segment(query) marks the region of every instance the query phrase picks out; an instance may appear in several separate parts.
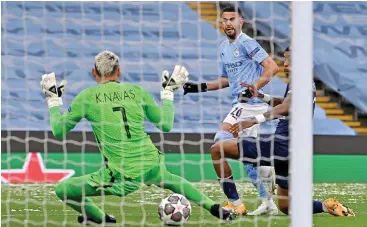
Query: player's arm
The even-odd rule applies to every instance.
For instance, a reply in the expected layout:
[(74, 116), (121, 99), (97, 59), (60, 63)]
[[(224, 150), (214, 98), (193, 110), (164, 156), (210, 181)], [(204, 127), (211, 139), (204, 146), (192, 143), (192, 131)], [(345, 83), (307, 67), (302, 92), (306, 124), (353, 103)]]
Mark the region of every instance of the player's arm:
[(219, 64), (218, 69), (220, 76), (219, 78), (213, 81), (207, 83), (207, 90), (210, 91), (217, 90), (229, 87), (229, 81), (225, 67), (225, 65), (222, 59), (222, 55), (220, 55), (219, 59)]
[(266, 52), (255, 40), (251, 39), (242, 42), (241, 49), (247, 53), (251, 58), (263, 66), (264, 69), (258, 81), (255, 82), (254, 85), (256, 89), (260, 89), (266, 85), (273, 77), (279, 71), (279, 67), (278, 66), (274, 61)]
[(66, 81), (62, 81), (59, 87), (57, 89), (56, 82), (56, 78), (55, 73), (52, 73), (43, 75), (40, 83), (44, 95), (45, 95), (48, 107), (49, 108), (50, 120), (52, 131), (55, 137), (60, 138), (60, 139), (66, 136), (69, 131), (74, 128), (76, 124), (80, 121), (83, 116), (82, 99), (82, 93), (77, 96), (72, 103), (68, 111), (61, 115), (60, 111), (60, 107), (62, 103), (61, 97), (64, 91), (66, 85)]
[(222, 76), (222, 77), (219, 78), (213, 81), (208, 82), (207, 85), (207, 90), (210, 91), (226, 88), (229, 86), (229, 81), (227, 77)]
[(258, 124), (267, 121), (280, 118), (284, 116), (288, 116), (291, 103), (291, 96), (289, 92), (288, 94), (282, 103), (276, 106), (271, 110), (263, 114), (258, 115), (247, 120), (232, 125), (229, 131), (235, 135), (240, 131), (246, 128), (249, 128), (256, 124)]
[(188, 80), (188, 76), (189, 74), (184, 66), (176, 65), (170, 78), (169, 76), (169, 72), (165, 70), (162, 73), (162, 85), (163, 89), (161, 92), (161, 99), (163, 100), (163, 104), (162, 108), (158, 106), (152, 96), (147, 92), (143, 90), (143, 104), (146, 117), (162, 131), (164, 132), (168, 132), (172, 129), (173, 125), (174, 117), (174, 106), (173, 102), (174, 96), (174, 91), (183, 86)]
[(254, 84), (257, 89), (260, 89), (266, 85), (273, 77), (274, 76), (278, 73), (279, 69), (278, 65), (276, 64), (272, 58), (268, 57), (266, 59), (261, 62), (261, 64), (264, 68), (264, 69), (258, 81)]
[(218, 79), (206, 83), (202, 83), (198, 84), (190, 82), (185, 83), (183, 87), (185, 96), (188, 93), (194, 93), (212, 91), (221, 89), (229, 87), (229, 82), (227, 74), (224, 63), (222, 60), (222, 55), (220, 55), (219, 58), (219, 65), (218, 69), (220, 76)]
[(163, 104), (161, 108), (158, 104), (157, 104), (152, 96), (147, 91), (143, 89), (143, 102), (144, 102), (143, 106), (145, 114), (149, 121), (153, 123), (157, 128), (164, 132), (168, 132), (172, 129), (173, 125), (174, 117), (174, 105), (173, 101), (166, 97), (162, 96), (161, 96)]
[(53, 107), (49, 109), (51, 128), (54, 136), (57, 138), (61, 139), (65, 137), (76, 125), (84, 116), (87, 106), (82, 104), (82, 96), (80, 93), (73, 101), (68, 110), (62, 114), (60, 112), (60, 107), (58, 106)]
[(269, 94), (265, 94), (259, 93), (259, 98), (263, 101), (269, 105), (273, 107), (275, 107), (283, 103), (284, 99), (283, 97), (273, 97), (270, 95)]
[(253, 97), (255, 97), (259, 98), (259, 99), (273, 107), (274, 107), (280, 104), (284, 101), (284, 98), (282, 97), (272, 97), (271, 95), (259, 92), (255, 87), (255, 85), (243, 83), (241, 81), (240, 85), (244, 87), (247, 87), (249, 92), (250, 92)]
[(221, 76), (221, 77), (213, 81), (209, 81), (211, 82), (196, 84), (198, 83), (189, 82), (185, 83), (183, 87), (184, 89), (184, 95), (188, 93), (194, 93), (211, 91), (226, 88), (229, 86), (229, 81), (227, 77), (223, 76)]
[(265, 120), (263, 121), (261, 116), (257, 117), (256, 115), (255, 118), (257, 119), (258, 123), (261, 123), (265, 121), (269, 121), (275, 119), (280, 118), (284, 116), (288, 116), (291, 103), (291, 96), (292, 95), (288, 94), (281, 104), (280, 104), (276, 106), (271, 110), (263, 114)]
[(258, 98), (269, 105), (273, 107), (275, 107), (283, 103), (285, 99), (286, 98), (280, 97), (272, 97), (272, 96), (268, 94), (262, 93), (259, 92), (257, 96)]

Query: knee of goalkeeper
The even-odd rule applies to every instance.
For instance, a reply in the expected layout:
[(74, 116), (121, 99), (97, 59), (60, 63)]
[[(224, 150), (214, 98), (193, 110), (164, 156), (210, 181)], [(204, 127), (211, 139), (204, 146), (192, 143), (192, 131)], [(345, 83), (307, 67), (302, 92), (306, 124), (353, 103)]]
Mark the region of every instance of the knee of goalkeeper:
[(75, 188), (71, 185), (69, 183), (63, 182), (59, 182), (55, 187), (55, 193), (59, 199), (63, 201), (69, 199), (76, 199), (74, 195), (73, 190), (75, 190)]
[(55, 193), (59, 199), (64, 200), (66, 196), (65, 193), (66, 195), (65, 191), (66, 193), (65, 187), (66, 189), (66, 185), (62, 183), (58, 183), (55, 187)]

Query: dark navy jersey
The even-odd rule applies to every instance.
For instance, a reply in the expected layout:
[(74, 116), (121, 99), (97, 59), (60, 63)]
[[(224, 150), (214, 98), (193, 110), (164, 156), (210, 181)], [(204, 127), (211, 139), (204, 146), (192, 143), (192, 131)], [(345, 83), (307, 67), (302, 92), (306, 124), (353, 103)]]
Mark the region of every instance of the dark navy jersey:
[[(289, 132), (289, 119), (288, 117), (284, 117), (280, 119), (278, 124), (276, 128), (275, 134), (284, 136), (288, 136)], [(316, 88), (314, 82), (313, 83), (313, 112), (315, 108), (316, 94)], [(286, 91), (284, 95), (284, 98), (286, 98), (289, 93), (290, 95), (291, 91), (290, 85), (288, 82), (287, 86)]]

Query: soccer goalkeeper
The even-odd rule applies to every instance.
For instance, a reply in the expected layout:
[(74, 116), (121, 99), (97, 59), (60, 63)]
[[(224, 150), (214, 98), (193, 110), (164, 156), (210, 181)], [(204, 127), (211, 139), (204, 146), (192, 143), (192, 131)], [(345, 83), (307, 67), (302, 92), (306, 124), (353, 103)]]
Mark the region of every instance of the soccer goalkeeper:
[(120, 73), (119, 60), (118, 56), (108, 51), (104, 51), (95, 56), (95, 66), (91, 71), (98, 85), (85, 89), (76, 96), (67, 112), (60, 114), (61, 97), (65, 89), (66, 81), (62, 81), (57, 89), (56, 84), (56, 78), (54, 73), (46, 74), (42, 76), (41, 86), (48, 105), (52, 130), (54, 136), (61, 139), (65, 137), (83, 117), (90, 122), (105, 163), (97, 172), (82, 176), (68, 179), (58, 184), (55, 189), (56, 195), (69, 206), (81, 214), (78, 218), (78, 222), (83, 224), (90, 223), (116, 223), (116, 219), (111, 215), (107, 214), (94, 204), (89, 197), (94, 196), (108, 195), (125, 196), (138, 190), (143, 184), (150, 185), (156, 185), (184, 195), (190, 200), (201, 205), (213, 215), (224, 220), (231, 221), (234, 217), (232, 211), (222, 207), (210, 199), (186, 180), (167, 171), (163, 161), (163, 156), (153, 144), (150, 138), (144, 131), (144, 123), (145, 117), (164, 132), (170, 131), (173, 125), (174, 115), (174, 91), (181, 87), (188, 79), (188, 73), (184, 67), (176, 65), (170, 78), (168, 71), (162, 71), (162, 80), (164, 89), (161, 91), (162, 107), (158, 106), (152, 97), (143, 87), (133, 84), (119, 82)]

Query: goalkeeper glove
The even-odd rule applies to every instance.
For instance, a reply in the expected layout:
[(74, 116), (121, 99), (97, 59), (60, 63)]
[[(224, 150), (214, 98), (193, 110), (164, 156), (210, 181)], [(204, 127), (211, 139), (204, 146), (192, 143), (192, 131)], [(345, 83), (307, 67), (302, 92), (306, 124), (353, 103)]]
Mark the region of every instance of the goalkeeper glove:
[(203, 92), (207, 92), (207, 84), (205, 83), (197, 84), (190, 82), (188, 82), (183, 85), (184, 93), (185, 96), (188, 93), (194, 93)]
[(179, 88), (188, 81), (188, 76), (189, 74), (185, 67), (180, 65), (175, 65), (175, 68), (170, 78), (169, 76), (169, 72), (165, 69), (162, 73), (162, 86), (164, 89), (161, 93), (161, 99), (167, 99), (173, 101), (173, 92)]
[(48, 106), (49, 109), (56, 106), (60, 106), (63, 104), (62, 101), (61, 97), (64, 92), (67, 82), (66, 80), (62, 80), (59, 87), (56, 87), (56, 77), (54, 72), (48, 74), (44, 74), (40, 83), (42, 90), (43, 94), (45, 95)]

